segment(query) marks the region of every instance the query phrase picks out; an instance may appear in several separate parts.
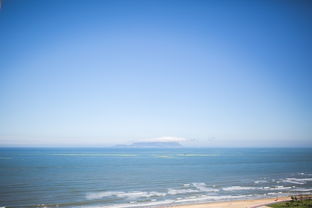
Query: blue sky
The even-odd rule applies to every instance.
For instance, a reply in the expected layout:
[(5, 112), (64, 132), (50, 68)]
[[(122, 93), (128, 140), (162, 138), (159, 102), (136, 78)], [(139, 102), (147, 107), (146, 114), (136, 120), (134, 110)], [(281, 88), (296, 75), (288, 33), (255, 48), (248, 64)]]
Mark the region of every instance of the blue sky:
[(297, 146), (312, 146), (312, 3), (307, 1), (190, 1), (133, 0), (125, 1), (71, 1), (11, 0), (4, 2), (0, 11), (0, 57), (0, 146), (106, 146), (162, 137), (179, 138), (188, 146), (262, 147)]

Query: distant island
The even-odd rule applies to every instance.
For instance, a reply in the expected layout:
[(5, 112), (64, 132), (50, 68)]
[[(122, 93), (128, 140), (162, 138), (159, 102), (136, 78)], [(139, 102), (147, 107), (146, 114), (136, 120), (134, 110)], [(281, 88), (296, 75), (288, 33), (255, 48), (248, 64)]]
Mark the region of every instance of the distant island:
[(183, 147), (180, 143), (176, 142), (134, 142), (134, 143), (127, 145), (117, 145), (114, 147), (123, 148), (178, 148)]

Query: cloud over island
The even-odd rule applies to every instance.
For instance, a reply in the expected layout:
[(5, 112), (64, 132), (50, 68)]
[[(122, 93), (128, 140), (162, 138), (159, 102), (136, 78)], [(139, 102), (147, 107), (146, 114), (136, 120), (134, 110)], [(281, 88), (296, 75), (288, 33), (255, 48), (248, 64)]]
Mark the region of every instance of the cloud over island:
[(136, 141), (128, 145), (117, 145), (117, 147), (138, 148), (176, 148), (181, 147), (183, 146), (179, 143), (181, 142), (188, 141), (188, 139), (180, 137), (164, 136), (162, 137), (153, 138), (138, 140), (140, 141)]

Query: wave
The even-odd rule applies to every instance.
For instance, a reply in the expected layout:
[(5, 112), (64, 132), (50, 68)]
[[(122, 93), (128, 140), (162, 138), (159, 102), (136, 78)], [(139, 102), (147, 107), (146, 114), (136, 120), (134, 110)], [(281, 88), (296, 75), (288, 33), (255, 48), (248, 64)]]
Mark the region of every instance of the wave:
[(190, 187), (192, 185), (190, 184), (183, 184), (184, 187)]
[(199, 190), (203, 192), (218, 192), (219, 190), (220, 189), (212, 188), (206, 187), (208, 186), (204, 183), (192, 183), (193, 186)]
[(291, 187), (278, 186), (272, 187), (255, 187), (247, 186), (249, 187), (245, 186), (247, 187), (241, 186), (230, 186), (232, 187), (226, 187), (221, 189), (224, 191), (236, 191), (253, 190), (287, 190), (293, 188)]
[(312, 188), (295, 188), (297, 189), (293, 189), (292, 191), (303, 192), (311, 192), (312, 190)]
[(288, 190), (292, 188), (292, 187), (278, 186), (274, 186), (276, 187), (263, 187), (264, 190)]
[(113, 191), (106, 191), (104, 192), (92, 193), (88, 193), (86, 196), (87, 199), (91, 200), (95, 199), (99, 199), (107, 197), (111, 197), (114, 196), (120, 198), (135, 199), (142, 198), (159, 197), (168, 195), (166, 193), (156, 192), (145, 192), (137, 191), (131, 192)]
[(171, 205), (175, 204), (192, 202), (215, 201), (224, 200), (224, 201), (228, 200), (237, 199), (242, 199), (247, 197), (251, 197), (253, 195), (228, 195), (216, 196), (203, 195), (195, 197), (195, 196), (184, 198), (178, 198), (174, 200), (164, 200), (160, 201), (142, 202), (136, 202), (119, 204), (103, 206), (90, 206), (86, 208), (123, 208), (142, 207), (153, 207), (159, 205)]
[(250, 187), (236, 186), (230, 186), (232, 187), (228, 187), (222, 188), (222, 190), (227, 191), (233, 191), (248, 190), (256, 190), (260, 188), (258, 187)]
[(312, 174), (310, 173), (305, 173), (302, 172), (298, 173), (298, 175), (305, 176), (312, 176)]
[(173, 189), (169, 188), (168, 190), (168, 194), (171, 195), (187, 194), (188, 193), (198, 193), (201, 191), (194, 189)]
[[(207, 202), (212, 201), (237, 199), (241, 198), (261, 196), (278, 195), (278, 196), (291, 193), (306, 193), (312, 191), (311, 187), (304, 188), (299, 186), (292, 185), (292, 186), (281, 185), (261, 186), (232, 186), (216, 188), (215, 186), (210, 186), (205, 183), (199, 182), (195, 182), (193, 183), (187, 183), (183, 184), (178, 188), (170, 188), (160, 191), (106, 191), (90, 193), (86, 195), (86, 200), (97, 200), (105, 198), (109, 200), (123, 200), (124, 204), (118, 204), (107, 206), (101, 206), (98, 208), (104, 208), (109, 207), (116, 208), (147, 207), (151, 207), (159, 205), (173, 203), (175, 204), (192, 202), (197, 201), (205, 201)], [(278, 181), (286, 181), (289, 183), (298, 183), (303, 184), (312, 181), (312, 178), (285, 178)], [(268, 180), (259, 180), (260, 182), (255, 184), (264, 183), (268, 183)], [(248, 195), (238, 195), (243, 193)]]
[(222, 195), (217, 196), (201, 195), (203, 196), (195, 197), (190, 197), (178, 200), (175, 201), (178, 202), (186, 202), (199, 201), (197, 202), (204, 201), (214, 201), (225, 200), (236, 199), (240, 199), (252, 196), (253, 195)]
[(282, 192), (268, 192), (270, 193), (266, 193), (266, 195), (273, 196), (282, 194)]
[(220, 190), (219, 189), (207, 187), (208, 186), (204, 183), (193, 183), (191, 184), (184, 184), (182, 189), (177, 189), (169, 188), (168, 187), (167, 192), (159, 192), (151, 191), (153, 192), (139, 191), (128, 192), (120, 191), (106, 191), (102, 192), (88, 193), (86, 196), (87, 199), (91, 200), (95, 199), (99, 199), (107, 197), (127, 198), (130, 199), (144, 198), (157, 197), (163, 197), (167, 195), (177, 195), (193, 193), (210, 192), (217, 192)]
[(173, 195), (181, 194), (192, 193), (209, 192), (218, 192), (219, 190), (219, 189), (207, 187), (208, 186), (204, 183), (194, 183), (190, 184), (183, 184), (183, 187), (189, 188), (192, 187), (192, 189), (168, 189), (168, 194)]
[(312, 178), (285, 178), (287, 179), (283, 179), (282, 182), (287, 183), (289, 183), (301, 185), (305, 184), (309, 181), (312, 181)]
[(257, 180), (253, 182), (256, 184), (267, 183), (269, 181), (265, 180)]
[(124, 208), (141, 207), (151, 207), (159, 205), (168, 205), (175, 202), (175, 200), (165, 200), (161, 201), (157, 201), (141, 203), (131, 203), (133, 204), (127, 203), (119, 204), (104, 206), (94, 206), (84, 207), (87, 208)]

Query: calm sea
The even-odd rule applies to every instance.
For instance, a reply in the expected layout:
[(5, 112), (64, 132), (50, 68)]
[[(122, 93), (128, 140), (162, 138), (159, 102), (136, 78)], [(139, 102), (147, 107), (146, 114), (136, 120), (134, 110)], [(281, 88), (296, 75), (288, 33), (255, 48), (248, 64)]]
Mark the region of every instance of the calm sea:
[(125, 149), (103, 148), (84, 149), (74, 148), (70, 149), (64, 148), (53, 149), (35, 148), (30, 149), (2, 148), (0, 152), (0, 206), (9, 207), (115, 207), (123, 208), (130, 207), (146, 207), (205, 202), (212, 201), (221, 201), (250, 198), (276, 197), (286, 195), (312, 192), (312, 149), (159, 149)]

